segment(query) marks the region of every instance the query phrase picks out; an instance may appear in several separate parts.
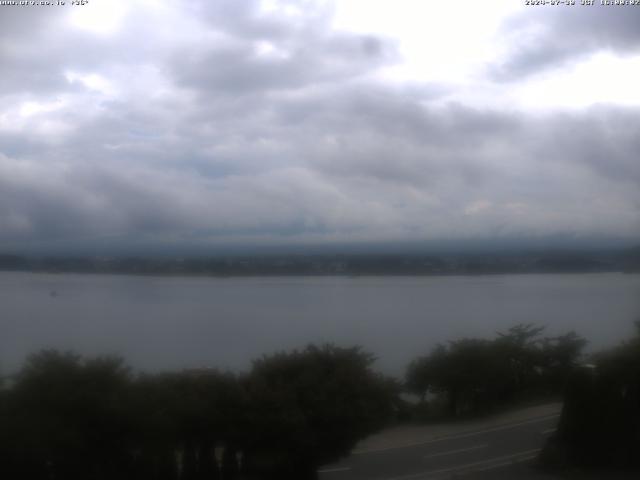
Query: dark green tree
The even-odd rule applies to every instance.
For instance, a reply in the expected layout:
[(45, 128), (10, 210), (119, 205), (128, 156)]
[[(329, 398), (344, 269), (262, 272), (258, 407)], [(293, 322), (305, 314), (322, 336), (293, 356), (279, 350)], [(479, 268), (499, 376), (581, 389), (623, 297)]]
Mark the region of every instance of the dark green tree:
[(268, 472), (275, 478), (313, 478), (317, 465), (335, 460), (349, 452), (359, 440), (381, 427), (393, 414), (397, 385), (372, 371), (373, 356), (356, 348), (341, 348), (330, 345), (319, 347), (311, 345), (304, 350), (267, 356), (255, 361), (247, 382), (251, 402), (249, 423), (253, 432), (247, 444), (248, 464), (251, 470), (264, 476)]
[(549, 390), (556, 393), (563, 392), (568, 377), (578, 364), (582, 357), (582, 353), (588, 342), (582, 337), (573, 331), (566, 334), (555, 337), (545, 338), (541, 344), (542, 368), (543, 381)]
[(491, 340), (467, 338), (450, 342), (446, 345), (437, 345), (429, 355), (417, 358), (409, 364), (405, 377), (405, 385), (408, 391), (418, 395), (423, 403), (430, 394), (447, 402), (449, 414), (455, 416), (484, 413), (522, 398), (561, 391), (566, 377), (579, 358), (586, 341), (573, 332), (558, 337), (542, 339), (540, 335), (544, 328), (522, 323), (513, 327)]
[(45, 351), (30, 357), (16, 378), (5, 407), (7, 417), (3, 423), (11, 440), (8, 470), (17, 478), (32, 478), (77, 479), (90, 477), (95, 479), (112, 478), (115, 473), (128, 470), (131, 425), (127, 414), (123, 409), (130, 381), (129, 372), (119, 359), (109, 358), (100, 358), (85, 362), (76, 354)]
[(570, 376), (564, 398), (564, 405), (557, 432), (547, 443), (543, 451), (542, 459), (546, 465), (567, 468), (583, 467), (588, 468), (618, 468), (640, 470), (640, 322), (636, 322), (637, 332), (635, 337), (617, 347), (595, 355), (590, 363), (574, 369)]

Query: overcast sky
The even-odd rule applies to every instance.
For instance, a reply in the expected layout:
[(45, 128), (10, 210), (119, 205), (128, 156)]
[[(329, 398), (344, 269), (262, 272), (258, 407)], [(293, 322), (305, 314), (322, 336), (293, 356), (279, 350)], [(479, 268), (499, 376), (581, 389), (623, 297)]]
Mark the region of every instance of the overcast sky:
[(256, 0), (91, 0), (84, 6), (0, 6), (0, 249), (86, 245), (304, 245), (456, 239), (549, 238), (609, 238), (636, 241), (640, 236), (640, 7), (525, 6), (521, 0), (435, 2), (419, 0), (262, 1)]

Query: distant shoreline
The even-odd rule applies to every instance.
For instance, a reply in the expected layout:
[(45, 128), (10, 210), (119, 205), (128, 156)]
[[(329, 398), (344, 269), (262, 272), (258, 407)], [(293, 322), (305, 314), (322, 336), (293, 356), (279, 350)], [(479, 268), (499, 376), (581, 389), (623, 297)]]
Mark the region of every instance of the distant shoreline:
[(16, 255), (0, 254), (0, 271), (43, 273), (106, 274), (149, 276), (225, 277), (326, 277), (331, 276), (350, 277), (393, 276), (432, 276), (526, 274), (640, 273), (640, 252), (636, 249), (619, 251), (597, 252), (554, 252), (510, 254), (503, 253), (430, 255), (408, 254), (289, 255), (173, 258), (115, 257), (33, 257)]

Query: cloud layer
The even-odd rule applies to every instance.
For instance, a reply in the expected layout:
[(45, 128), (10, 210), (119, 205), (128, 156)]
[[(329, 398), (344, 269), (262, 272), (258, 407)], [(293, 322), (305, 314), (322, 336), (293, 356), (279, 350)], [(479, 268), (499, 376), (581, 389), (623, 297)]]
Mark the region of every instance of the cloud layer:
[[(44, 11), (33, 8), (3, 7), (0, 26), (0, 246), (64, 244), (275, 244), (562, 236), (640, 238), (640, 109), (632, 104), (599, 103), (579, 109), (549, 109), (542, 112), (501, 106), (490, 108), (446, 100), (457, 86), (385, 80), (384, 69), (403, 63), (398, 40), (371, 32), (337, 31), (332, 26), (333, 5), (314, 1), (270, 2), (223, 0), (215, 2), (115, 2), (90, 4), (84, 13), (61, 7)], [(501, 60), (483, 69), (483, 83), (499, 90), (522, 79), (563, 68), (606, 49), (630, 58), (637, 54), (640, 37), (632, 26), (640, 10), (581, 11), (572, 16), (525, 11), (505, 19), (498, 34), (506, 38), (520, 38)], [(109, 30), (91, 16), (93, 7), (116, 9)]]

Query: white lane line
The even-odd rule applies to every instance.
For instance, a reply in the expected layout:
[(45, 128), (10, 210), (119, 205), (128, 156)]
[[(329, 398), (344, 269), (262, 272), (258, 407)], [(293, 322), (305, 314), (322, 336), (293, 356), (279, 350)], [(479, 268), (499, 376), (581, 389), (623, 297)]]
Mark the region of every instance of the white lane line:
[(528, 461), (537, 458), (537, 454), (538, 453), (522, 457), (512, 460), (490, 465), (491, 466), (473, 470), (476, 471), (487, 471), (512, 465)]
[(555, 428), (549, 428), (551, 429), (547, 429), (540, 432), (543, 435), (545, 435), (556, 432), (557, 429)]
[(335, 468), (323, 469), (317, 470), (317, 473), (331, 473), (342, 472), (351, 470), (351, 467), (338, 467), (340, 468)]
[(466, 471), (485, 470), (496, 468), (514, 463), (518, 463), (533, 459), (542, 449), (533, 449), (520, 452), (514, 454), (497, 457), (481, 461), (441, 469), (426, 471), (418, 473), (394, 477), (385, 479), (386, 480), (406, 480), (432, 477), (450, 473), (462, 473)]
[(515, 428), (519, 426), (543, 422), (560, 416), (559, 413), (516, 423), (503, 425), (496, 427), (470, 432), (460, 434), (446, 435), (429, 440), (421, 441), (388, 447), (380, 448), (374, 448), (366, 450), (361, 450), (352, 452), (351, 455), (359, 455), (394, 450), (429, 444), (444, 441), (453, 440), (475, 436), (487, 433)]
[(448, 451), (444, 452), (436, 453), (424, 456), (425, 459), (444, 456), (460, 453), (477, 450), (479, 449), (486, 448), (490, 445), (487, 444), (481, 444), (483, 445), (478, 445), (470, 447), (453, 450)]

